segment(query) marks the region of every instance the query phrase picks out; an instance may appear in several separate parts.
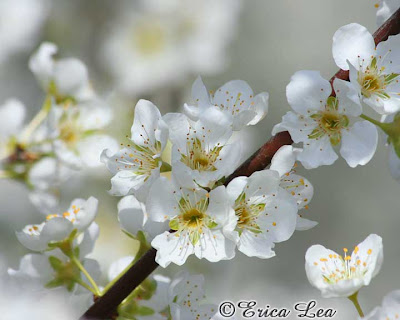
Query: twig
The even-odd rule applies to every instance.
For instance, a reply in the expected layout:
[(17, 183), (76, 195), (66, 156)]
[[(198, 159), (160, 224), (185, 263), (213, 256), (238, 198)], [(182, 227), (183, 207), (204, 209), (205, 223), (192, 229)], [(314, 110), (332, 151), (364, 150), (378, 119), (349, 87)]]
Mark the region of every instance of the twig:
[[(87, 312), (83, 315), (82, 320), (106, 319), (130, 293), (159, 266), (155, 261), (156, 249), (152, 248), (142, 256), (140, 260), (127, 271), (104, 295), (97, 300)], [(293, 143), (288, 132), (280, 132), (269, 140), (235, 171), (232, 175), (227, 178), (225, 184), (229, 183), (233, 178), (240, 176), (248, 176), (257, 171), (262, 170), (269, 165), (273, 156), (280, 147), (284, 145), (288, 145)], [(400, 34), (400, 8), (374, 33), (375, 44), (387, 40), (390, 35)], [(350, 80), (348, 71), (339, 70), (331, 79), (331, 84), (335, 78), (346, 80)]]

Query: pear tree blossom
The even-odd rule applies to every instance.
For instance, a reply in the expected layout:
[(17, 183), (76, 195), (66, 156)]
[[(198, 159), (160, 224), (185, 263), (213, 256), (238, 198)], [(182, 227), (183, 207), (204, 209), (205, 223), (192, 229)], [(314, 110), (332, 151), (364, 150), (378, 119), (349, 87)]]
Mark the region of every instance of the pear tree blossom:
[(215, 94), (209, 94), (201, 78), (199, 76), (192, 85), (192, 98), (194, 101), (194, 105), (184, 104), (185, 113), (193, 120), (197, 120), (202, 113), (206, 112), (210, 106), (217, 106), (230, 118), (233, 125), (233, 130), (240, 130), (247, 125), (255, 125), (265, 117), (268, 111), (268, 106), (269, 94), (265, 92), (255, 95), (252, 90), (246, 82), (241, 80), (234, 80), (227, 83), (215, 91)]
[(147, 193), (152, 183), (160, 176), (160, 172), (163, 168), (162, 153), (166, 145), (168, 137), (168, 129), (161, 117), (161, 115), (157, 107), (149, 101), (144, 100), (140, 100), (135, 107), (135, 112), (134, 121), (131, 130), (131, 142), (125, 147), (115, 154), (110, 150), (104, 150), (102, 156), (102, 160), (106, 165), (110, 172), (114, 175), (111, 181), (112, 186), (110, 193), (116, 195), (120, 195), (135, 194), (141, 201), (145, 201)]
[(231, 174), (238, 165), (240, 160), (240, 145), (230, 143), (229, 139), (232, 135), (231, 120), (227, 117), (223, 111), (216, 107), (211, 107), (204, 113), (202, 113), (197, 121), (193, 121), (183, 114), (177, 113), (168, 113), (163, 118), (168, 126), (170, 134), (169, 137), (172, 143), (172, 171), (176, 179), (184, 186), (191, 187), (196, 186), (207, 187), (211, 187), (219, 180)]
[(297, 157), (301, 153), (301, 149), (290, 146), (282, 146), (275, 154), (271, 161), (270, 169), (278, 172), (281, 180), (280, 187), (288, 191), (295, 199), (299, 210), (297, 219), (296, 230), (308, 230), (317, 225), (317, 222), (304, 218), (300, 210), (304, 209), (308, 209), (308, 206), (314, 194), (314, 189), (311, 183), (305, 178), (297, 174), (295, 170)]
[(151, 220), (159, 222), (169, 221), (169, 226), (174, 232), (165, 231), (154, 238), (151, 244), (157, 251), (156, 261), (161, 267), (166, 267), (172, 262), (178, 265), (182, 265), (190, 255), (195, 254), (199, 259), (204, 258), (212, 262), (231, 259), (235, 256), (235, 242), (225, 237), (225, 232), (232, 232), (236, 224), (236, 217), (233, 210), (229, 205), (226, 191), (223, 186), (218, 187), (209, 192), (203, 189), (181, 187), (175, 182), (171, 182), (162, 177), (155, 181), (151, 188), (146, 204), (146, 208)]
[(298, 71), (292, 78), (286, 90), (288, 101), (293, 110), (284, 115), (281, 123), (276, 125), (273, 130), (273, 134), (283, 131), (288, 130), (294, 142), (303, 142), (303, 150), (296, 158), (308, 169), (315, 168), (322, 165), (331, 165), (339, 158), (333, 148), (341, 143), (340, 153), (351, 168), (360, 165), (364, 165), (370, 161), (374, 154), (377, 146), (378, 138), (377, 127), (365, 120), (357, 121), (357, 117), (362, 113), (361, 105), (353, 88), (346, 82), (336, 78), (333, 84), (337, 97), (331, 97), (331, 86), (329, 82), (321, 77), (320, 73), (316, 71)]
[(188, 2), (178, 0), (165, 3), (159, 0), (141, 0), (123, 5), (115, 18), (116, 22), (111, 29), (106, 32), (99, 59), (113, 77), (117, 86), (123, 93), (132, 95), (148, 92), (152, 89), (167, 85), (180, 84), (189, 74), (213, 74), (224, 69), (226, 65), (226, 49), (233, 36), (233, 32), (236, 28), (240, 5), (240, 0), (224, 0), (215, 2), (211, 0), (199, 0)]
[(61, 214), (50, 214), (46, 216), (46, 220), (40, 224), (28, 225), (24, 227), (22, 231), (16, 232), (18, 240), (27, 248), (34, 251), (43, 251), (47, 249), (51, 243), (62, 241), (68, 238), (75, 229), (80, 232), (84, 232), (94, 220), (97, 214), (98, 201), (95, 197), (91, 197), (86, 200), (82, 199), (75, 199), (67, 210)]
[(236, 216), (238, 220), (235, 231), (230, 236), (238, 242), (238, 250), (251, 257), (268, 258), (275, 256), (275, 252), (273, 250), (275, 243), (285, 241), (289, 239), (295, 230), (297, 217), (297, 204), (294, 198), (286, 191), (280, 187), (280, 178), (277, 171), (269, 170), (258, 171), (254, 173), (249, 177), (240, 177), (236, 178), (229, 183), (227, 187), (227, 192)]
[(362, 242), (356, 246), (351, 254), (349, 252), (347, 248), (343, 248), (344, 254), (343, 256), (335, 252), (320, 245), (314, 245), (307, 250), (305, 257), (306, 262), (305, 267), (308, 279), (312, 285), (321, 291), (322, 296), (327, 298), (336, 297), (349, 297), (355, 294), (364, 286), (369, 285), (371, 281), (379, 272), (383, 262), (383, 251), (382, 238), (375, 234), (371, 234)]
[[(350, 74), (350, 83), (357, 92), (361, 101), (381, 114), (389, 114), (400, 111), (400, 84), (399, 80), (400, 66), (400, 50), (399, 46), (400, 40), (400, 35), (390, 36), (388, 40), (380, 42), (376, 47), (373, 37), (366, 28), (356, 23), (353, 23), (342, 27), (337, 30), (333, 38), (333, 48), (332, 46), (333, 57), (338, 67), (344, 70), (349, 70)], [(354, 93), (350, 92), (346, 94), (352, 97)]]

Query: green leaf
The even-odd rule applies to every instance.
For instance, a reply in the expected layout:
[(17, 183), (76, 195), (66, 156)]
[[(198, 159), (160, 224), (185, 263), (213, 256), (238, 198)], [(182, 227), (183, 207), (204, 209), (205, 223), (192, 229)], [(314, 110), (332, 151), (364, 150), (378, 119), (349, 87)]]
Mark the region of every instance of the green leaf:
[(137, 314), (141, 316), (146, 316), (153, 315), (155, 313), (153, 309), (146, 306), (139, 306), (137, 309)]

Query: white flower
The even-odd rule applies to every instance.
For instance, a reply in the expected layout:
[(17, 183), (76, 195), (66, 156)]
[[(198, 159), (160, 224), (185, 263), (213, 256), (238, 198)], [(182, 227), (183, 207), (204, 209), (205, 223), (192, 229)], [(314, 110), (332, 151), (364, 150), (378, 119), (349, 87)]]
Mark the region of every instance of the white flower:
[(331, 86), (329, 82), (321, 77), (318, 71), (300, 71), (292, 76), (291, 81), (287, 87), (287, 100), (295, 112), (289, 112), (282, 118), (282, 122), (274, 127), (273, 134), (282, 131), (288, 130), (295, 143), (303, 142), (303, 150), (296, 158), (308, 169), (324, 165), (329, 165), (335, 162), (338, 157), (333, 148), (341, 142), (340, 153), (351, 168), (368, 163), (375, 152), (378, 140), (377, 128), (368, 121), (351, 121), (361, 114), (361, 107), (356, 93), (348, 82), (336, 78), (333, 84), (337, 97), (331, 97)]
[(229, 183), (227, 187), (227, 192), (238, 219), (237, 225), (234, 233), (226, 235), (234, 238), (238, 237), (238, 250), (251, 257), (268, 258), (275, 256), (273, 249), (276, 242), (280, 242), (288, 240), (295, 230), (297, 215), (297, 205), (293, 197), (287, 192), (279, 186), (280, 182), (280, 178), (278, 172), (270, 170), (265, 170), (253, 173), (250, 177), (240, 177), (236, 178)]
[(123, 197), (118, 204), (118, 216), (120, 224), (122, 229), (135, 236), (139, 231), (144, 231), (148, 235), (150, 240), (151, 240), (157, 235), (164, 231), (168, 230), (168, 223), (162, 223), (154, 221), (149, 218), (144, 204), (138, 201), (133, 195)]
[(265, 117), (268, 111), (268, 103), (269, 95), (266, 91), (254, 96), (253, 91), (245, 81), (239, 80), (234, 80), (227, 83), (215, 91), (215, 93), (210, 95), (207, 90), (201, 78), (198, 76), (192, 87), (192, 97), (194, 101), (194, 105), (184, 104), (186, 114), (193, 120), (197, 120), (202, 113), (207, 112), (207, 109), (212, 105), (216, 106), (222, 110), (231, 120), (233, 126), (233, 130), (239, 130), (248, 125), (255, 125)]
[(166, 145), (168, 137), (168, 129), (162, 120), (161, 115), (157, 107), (149, 101), (140, 99), (135, 108), (134, 121), (131, 130), (131, 143), (117, 153), (112, 155), (112, 152), (105, 150), (102, 155), (102, 160), (114, 176), (111, 180), (112, 186), (110, 193), (114, 195), (125, 195), (134, 193), (141, 201), (144, 201), (149, 188), (153, 182), (160, 174), (160, 169), (162, 165), (161, 155)]
[(48, 42), (44, 42), (30, 59), (29, 64), (30, 69), (34, 74), (44, 90), (53, 96), (57, 103), (61, 103), (67, 101), (76, 103), (94, 98), (94, 93), (89, 83), (88, 72), (86, 67), (83, 62), (75, 58), (68, 58), (56, 60), (52, 57), (57, 53), (58, 49), (56, 45)]
[(377, 25), (380, 26), (396, 12), (400, 7), (400, 1), (398, 0), (379, 0), (375, 5), (376, 9), (377, 7), (378, 9), (376, 13), (377, 19)]
[(226, 64), (226, 48), (232, 37), (239, 11), (239, 0), (229, 0), (216, 1), (208, 0), (197, 0), (189, 2), (178, 0), (174, 0), (166, 2), (161, 0), (141, 0), (121, 7), (121, 13), (117, 15), (113, 28), (104, 42), (101, 59), (114, 78), (119, 89), (128, 94), (136, 94), (142, 92), (147, 92), (166, 85), (170, 86), (180, 82), (192, 73), (196, 74), (213, 73), (219, 72)]
[(235, 228), (236, 218), (233, 211), (229, 205), (225, 187), (221, 186), (214, 189), (209, 193), (203, 189), (189, 189), (178, 186), (161, 176), (152, 186), (146, 204), (146, 208), (152, 220), (162, 222), (169, 220), (169, 225), (175, 232), (171, 233), (167, 231), (155, 237), (151, 244), (157, 251), (156, 261), (161, 266), (165, 268), (172, 262), (181, 266), (185, 262), (189, 255), (195, 254), (199, 259), (204, 258), (212, 262), (234, 258), (235, 251), (235, 243), (227, 239), (223, 232), (224, 228), (229, 231)]
[[(295, 171), (297, 156), (301, 153), (301, 149), (286, 145), (288, 146), (282, 146), (275, 154), (271, 161), (270, 169), (278, 172), (280, 176), (280, 187), (288, 191), (295, 199), (299, 210), (304, 209), (308, 209), (308, 205), (313, 197), (314, 190), (312, 184), (305, 178), (295, 173)], [(317, 222), (306, 219), (302, 217), (302, 214), (298, 213), (296, 229), (301, 231), (310, 229), (317, 225)]]
[(394, 320), (400, 318), (400, 290), (396, 290), (391, 292), (384, 297), (382, 302), (382, 306), (377, 307), (373, 309), (370, 313), (366, 315), (363, 319), (368, 320)]
[(104, 149), (108, 148), (115, 151), (118, 147), (117, 142), (112, 138), (101, 131), (108, 125), (112, 119), (112, 112), (109, 106), (100, 100), (95, 99), (90, 101), (81, 103), (78, 105), (71, 105), (66, 108), (60, 106), (54, 105), (51, 110), (46, 125), (49, 132), (53, 139), (52, 143), (52, 147), (57, 156), (64, 164), (74, 168), (79, 168), (83, 165), (89, 167), (95, 167), (101, 165), (100, 157)]
[(400, 35), (391, 36), (385, 41), (380, 42), (376, 47), (373, 37), (366, 28), (358, 24), (352, 23), (337, 30), (333, 38), (333, 45), (332, 52), (337, 66), (344, 70), (349, 70), (350, 74), (350, 81), (352, 85), (356, 90), (361, 100), (380, 114), (388, 114), (400, 111), (400, 76)]
[(175, 178), (179, 180), (179, 184), (189, 187), (199, 185), (203, 187), (212, 187), (216, 181), (232, 173), (238, 165), (240, 160), (240, 145), (236, 144), (229, 144), (229, 139), (232, 134), (231, 124), (228, 117), (222, 111), (215, 107), (211, 107), (206, 110), (208, 111), (201, 114), (198, 121), (194, 122), (183, 114), (173, 113), (166, 114), (163, 118), (169, 127), (170, 135), (170, 139), (173, 145), (172, 150), (172, 171)]
[(83, 232), (89, 227), (95, 218), (97, 213), (98, 200), (92, 197), (87, 200), (81, 199), (75, 199), (71, 204), (68, 210), (61, 214), (53, 214), (47, 215), (45, 222), (35, 225), (28, 225), (21, 231), (16, 233), (18, 240), (27, 248), (34, 251), (43, 251), (47, 249), (49, 243), (63, 240), (67, 238), (74, 229)]
[(172, 319), (204, 319), (209, 320), (217, 313), (218, 309), (216, 305), (202, 303), (205, 298), (203, 286), (204, 282), (204, 277), (201, 275), (190, 275), (184, 271), (177, 274), (171, 282), (169, 293), (171, 302), (170, 305), (170, 311)]
[(357, 245), (351, 255), (348, 255), (348, 250), (344, 247), (344, 257), (320, 245), (314, 245), (307, 250), (305, 257), (306, 262), (305, 267), (308, 279), (312, 285), (321, 291), (323, 297), (348, 297), (359, 291), (360, 288), (369, 284), (373, 277), (377, 275), (383, 262), (383, 252), (382, 239), (377, 235), (371, 233), (364, 241)]
[(49, 2), (45, 0), (2, 0), (0, 3), (0, 41), (1, 45), (0, 52), (0, 63), (4, 62), (9, 57), (17, 53), (30, 49), (36, 42), (41, 28), (49, 10), (48, 6)]

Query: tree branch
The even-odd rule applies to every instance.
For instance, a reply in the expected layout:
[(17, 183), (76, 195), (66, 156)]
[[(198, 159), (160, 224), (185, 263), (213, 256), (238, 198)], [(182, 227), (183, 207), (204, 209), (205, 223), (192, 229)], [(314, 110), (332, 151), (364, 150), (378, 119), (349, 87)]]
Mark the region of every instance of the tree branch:
[[(113, 313), (121, 302), (143, 281), (159, 266), (155, 261), (156, 250), (151, 247), (138, 261), (135, 265), (131, 268), (101, 297), (99, 297), (89, 310), (85, 313), (81, 319), (91, 320), (106, 319)], [(284, 145), (291, 145), (293, 142), (288, 132), (282, 132), (277, 134), (268, 141), (246, 161), (231, 175), (226, 180), (225, 185), (237, 176), (249, 176), (253, 173), (265, 169), (270, 163), (272, 158), (278, 149)], [(387, 40), (390, 35), (400, 34), (400, 8), (374, 33), (375, 44)], [(331, 84), (335, 78), (349, 80), (349, 72), (340, 70), (330, 79)]]

